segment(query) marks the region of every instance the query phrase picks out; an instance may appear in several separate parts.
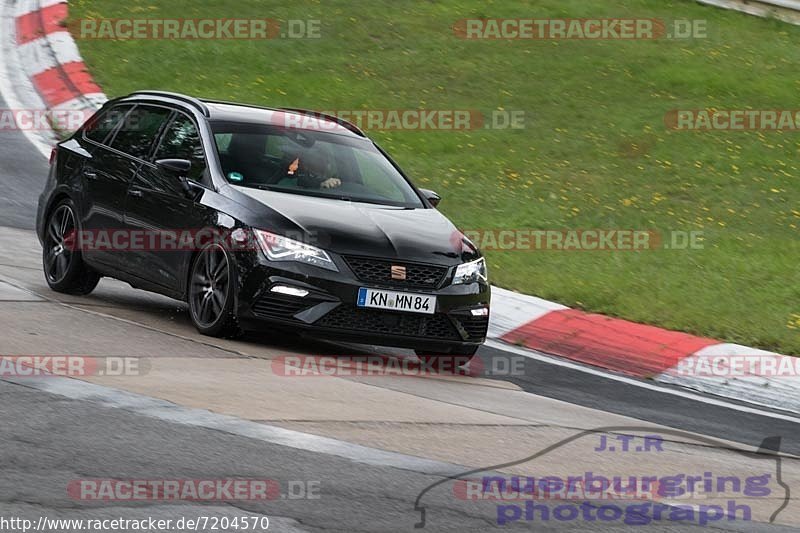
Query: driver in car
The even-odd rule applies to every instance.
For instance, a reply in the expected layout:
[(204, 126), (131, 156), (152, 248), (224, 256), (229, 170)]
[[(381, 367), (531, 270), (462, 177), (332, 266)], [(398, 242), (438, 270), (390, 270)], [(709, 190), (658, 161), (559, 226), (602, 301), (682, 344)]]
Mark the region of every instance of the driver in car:
[(288, 174), (296, 176), (300, 187), (314, 189), (331, 189), (340, 187), (342, 183), (341, 179), (328, 175), (328, 164), (322, 155), (317, 152), (308, 151), (300, 157), (293, 160), (288, 169)]

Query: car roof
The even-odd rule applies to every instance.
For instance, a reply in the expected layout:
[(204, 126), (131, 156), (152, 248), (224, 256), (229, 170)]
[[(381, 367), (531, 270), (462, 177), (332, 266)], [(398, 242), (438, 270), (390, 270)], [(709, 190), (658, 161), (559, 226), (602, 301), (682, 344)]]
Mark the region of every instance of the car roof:
[(359, 135), (339, 122), (333, 120), (322, 114), (311, 111), (305, 113), (300, 111), (280, 109), (271, 109), (228, 103), (204, 101), (210, 109), (210, 121), (222, 121), (259, 124), (266, 124), (283, 127), (327, 132), (353, 136), (363, 137), (363, 134)]
[(186, 108), (193, 108), (198, 111), (210, 121), (222, 121), (252, 124), (264, 124), (295, 129), (318, 131), (362, 138), (367, 137), (358, 127), (347, 121), (335, 116), (316, 111), (292, 108), (271, 108), (254, 105), (208, 99), (199, 99), (181, 94), (161, 91), (138, 91), (114, 101), (134, 102), (140, 101), (168, 103)]

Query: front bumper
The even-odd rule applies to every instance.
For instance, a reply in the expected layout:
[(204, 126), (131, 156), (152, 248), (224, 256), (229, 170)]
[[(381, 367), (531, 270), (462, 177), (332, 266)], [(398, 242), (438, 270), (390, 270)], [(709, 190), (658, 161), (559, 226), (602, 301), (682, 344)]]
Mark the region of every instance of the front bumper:
[[(442, 281), (435, 287), (404, 286), (398, 283), (361, 280), (342, 257), (334, 257), (339, 273), (299, 263), (269, 261), (259, 252), (253, 252), (237, 259), (239, 273), (238, 314), (241, 325), (248, 330), (283, 329), (298, 332), (322, 339), (437, 351), (476, 347), (485, 341), (489, 318), (490, 288), (486, 281), (460, 285), (449, 285), (455, 267), (451, 267)], [(358, 290), (363, 287), (411, 293), (436, 295), (437, 299), (436, 311), (433, 315), (359, 308), (356, 305)], [(309, 291), (305, 297), (287, 295), (270, 291), (277, 285), (292, 287)], [(487, 314), (475, 316), (472, 310), (485, 309)]]

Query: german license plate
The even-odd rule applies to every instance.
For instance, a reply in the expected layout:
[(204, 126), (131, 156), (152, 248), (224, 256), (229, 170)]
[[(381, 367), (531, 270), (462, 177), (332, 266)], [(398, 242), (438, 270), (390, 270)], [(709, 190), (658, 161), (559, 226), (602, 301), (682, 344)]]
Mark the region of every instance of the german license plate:
[(434, 314), (436, 307), (436, 296), (381, 290), (365, 288), (360, 288), (358, 294), (357, 306), (363, 308), (372, 308), (408, 312), (430, 314)]

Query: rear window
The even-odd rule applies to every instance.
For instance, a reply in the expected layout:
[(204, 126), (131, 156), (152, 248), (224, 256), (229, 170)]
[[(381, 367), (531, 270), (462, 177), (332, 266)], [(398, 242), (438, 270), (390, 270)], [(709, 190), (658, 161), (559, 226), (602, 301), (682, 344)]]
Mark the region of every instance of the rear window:
[(159, 132), (167, 119), (171, 115), (172, 110), (160, 107), (139, 105), (127, 115), (111, 143), (111, 147), (137, 158), (144, 159), (148, 156)]
[(87, 125), (84, 129), (84, 133), (85, 137), (98, 143), (104, 144), (120, 122), (133, 106), (130, 105), (115, 106), (97, 114)]

